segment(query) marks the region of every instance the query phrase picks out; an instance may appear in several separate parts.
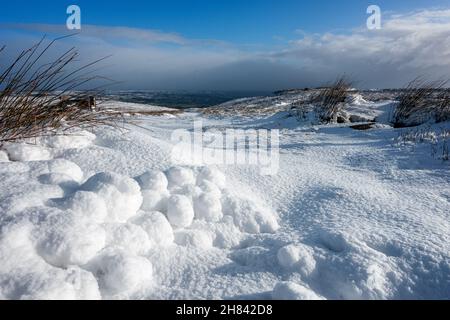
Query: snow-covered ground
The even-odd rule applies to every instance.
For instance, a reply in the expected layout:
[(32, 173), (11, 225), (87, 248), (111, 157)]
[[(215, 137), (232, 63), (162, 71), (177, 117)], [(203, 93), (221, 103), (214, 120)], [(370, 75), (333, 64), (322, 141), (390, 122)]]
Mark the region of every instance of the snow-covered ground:
[[(196, 111), (158, 117), (142, 115), (135, 124), (122, 129), (98, 128), (92, 133), (79, 131), (70, 136), (49, 137), (21, 143), (8, 144), (0, 152), (0, 298), (7, 299), (317, 299), (450, 299), (450, 164), (431, 156), (427, 147), (411, 149), (396, 143), (400, 132), (382, 123), (367, 131), (354, 130), (345, 125), (312, 125), (298, 120), (286, 111), (270, 108), (268, 112), (252, 113), (248, 115), (206, 115)], [(261, 175), (258, 168), (250, 165), (176, 166), (171, 160), (173, 130), (182, 128), (192, 130), (194, 121), (202, 120), (204, 127), (223, 131), (227, 128), (247, 129), (256, 128), (280, 129), (279, 171), (274, 175)], [(373, 103), (358, 100), (348, 107), (353, 113), (382, 120), (390, 110), (390, 102)], [(287, 104), (278, 100), (278, 109)]]

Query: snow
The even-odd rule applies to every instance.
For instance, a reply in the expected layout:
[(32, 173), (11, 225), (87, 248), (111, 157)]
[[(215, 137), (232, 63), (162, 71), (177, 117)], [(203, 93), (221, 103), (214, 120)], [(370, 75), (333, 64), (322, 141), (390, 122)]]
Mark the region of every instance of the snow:
[(173, 243), (174, 239), (173, 229), (167, 219), (165, 215), (160, 212), (154, 211), (156, 212), (143, 212), (136, 216), (131, 219), (131, 223), (133, 223), (141, 227), (146, 233), (149, 239), (152, 246), (167, 246)]
[(6, 152), (2, 150), (0, 150), (0, 162), (9, 162), (9, 158), (7, 152)]
[(54, 209), (41, 208), (42, 211), (49, 211), (44, 213), (46, 216), (46, 221), (36, 230), (37, 234), (37, 252), (50, 264), (57, 267), (67, 267), (71, 265), (82, 265), (86, 263), (97, 254), (100, 250), (104, 248), (106, 240), (106, 233), (104, 229), (97, 224), (76, 219), (76, 216)]
[(168, 201), (167, 212), (167, 216), (170, 223), (174, 228), (184, 228), (190, 226), (193, 221), (194, 217), (194, 211), (191, 202), (189, 198), (183, 195), (179, 195), (175, 194), (170, 197)]
[[(189, 111), (172, 118), (145, 116), (134, 118), (140, 127), (129, 125), (123, 130), (99, 127), (91, 133), (74, 131), (69, 135), (5, 144), (0, 151), (0, 297), (6, 299), (352, 299), (450, 299), (450, 202), (448, 162), (433, 158), (425, 146), (412, 150), (394, 143), (403, 130), (390, 128), (387, 121), (392, 101), (370, 102), (355, 96), (348, 106), (348, 112), (384, 122), (367, 131), (355, 131), (344, 125), (312, 125), (289, 116), (282, 98), (259, 99), (268, 105), (261, 109), (251, 99), (239, 102), (246, 108), (248, 103), (255, 104), (255, 113), (208, 116)], [(280, 128), (279, 172), (271, 176), (260, 175), (258, 167), (247, 165), (174, 165), (171, 160), (172, 143), (170, 138), (174, 129), (192, 130), (192, 122), (201, 119), (207, 127), (223, 131), (227, 128)]]
[(287, 269), (295, 269), (302, 275), (306, 277), (312, 274), (316, 267), (316, 262), (313, 256), (313, 252), (312, 248), (302, 244), (296, 245), (292, 244), (283, 247), (279, 249), (277, 255), (278, 261), (280, 265)]
[(143, 257), (133, 255), (121, 250), (106, 250), (93, 260), (88, 267), (98, 278), (100, 289), (103, 295), (107, 297), (113, 297), (119, 294), (123, 294), (133, 292), (139, 289), (140, 286), (151, 285), (153, 279), (151, 262), (147, 259)]
[(140, 185), (143, 190), (148, 190), (163, 191), (167, 190), (168, 185), (168, 181), (167, 178), (164, 173), (160, 171), (155, 170), (153, 171), (148, 171), (139, 176), (137, 179)]
[(291, 282), (279, 282), (275, 287), (272, 294), (273, 299), (278, 300), (322, 300), (323, 298), (319, 296), (313, 291), (301, 285)]
[(134, 180), (125, 176), (110, 172), (101, 172), (89, 178), (81, 187), (82, 190), (94, 192), (105, 201), (108, 211), (108, 215), (107, 220), (110, 222), (125, 222), (130, 218), (135, 215), (141, 206), (143, 200), (138, 183)]
[(198, 219), (203, 219), (210, 222), (217, 222), (221, 220), (223, 216), (222, 211), (222, 207), (220, 199), (216, 194), (211, 192), (209, 193), (203, 193), (194, 199), (194, 207), (195, 217)]
[(153, 246), (152, 242), (149, 238), (149, 236), (146, 231), (141, 227), (137, 225), (130, 223), (121, 224), (119, 223), (112, 223), (110, 224), (106, 224), (105, 228), (106, 230), (106, 242), (108, 247), (114, 247), (131, 253), (135, 255), (146, 255)]
[(166, 172), (168, 179), (170, 188), (171, 187), (178, 186), (178, 187), (187, 185), (191, 184), (195, 184), (195, 179), (194, 174), (192, 170), (188, 168), (178, 167), (172, 167)]
[(9, 159), (13, 161), (30, 161), (47, 160), (51, 159), (51, 155), (50, 151), (46, 148), (41, 146), (23, 143), (16, 143), (12, 144), (7, 144), (5, 148), (9, 156)]
[(206, 167), (202, 168), (197, 177), (197, 184), (200, 185), (204, 182), (210, 182), (214, 184), (221, 189), (225, 188), (226, 184), (226, 178), (224, 174), (219, 170), (217, 168), (211, 167)]
[(86, 191), (81, 191), (79, 190), (74, 193), (63, 200), (60, 206), (66, 210), (70, 210), (72, 214), (76, 215), (82, 220), (91, 221), (97, 223), (104, 223), (108, 214), (107, 207), (105, 201), (99, 196), (95, 193)]

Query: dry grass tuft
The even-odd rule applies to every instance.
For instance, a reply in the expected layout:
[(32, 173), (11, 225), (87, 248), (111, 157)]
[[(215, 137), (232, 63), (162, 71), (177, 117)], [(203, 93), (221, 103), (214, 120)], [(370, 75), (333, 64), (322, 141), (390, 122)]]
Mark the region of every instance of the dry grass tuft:
[(320, 121), (327, 123), (336, 121), (338, 115), (343, 109), (348, 93), (351, 88), (352, 84), (345, 76), (341, 76), (330, 86), (323, 89), (313, 98), (313, 101), (316, 105), (316, 111)]
[[(85, 65), (67, 71), (68, 67), (74, 66), (78, 53), (74, 47), (65, 52), (52, 62), (43, 64), (43, 59), (55, 42), (61, 38), (52, 41), (45, 46), (44, 38), (34, 46), (20, 53), (10, 65), (0, 72), (0, 145), (6, 142), (46, 135), (59, 134), (66, 132), (75, 127), (87, 128), (102, 125), (115, 125), (118, 116), (107, 111), (97, 110), (93, 111), (88, 106), (87, 101), (100, 94), (103, 85), (88, 91), (77, 91), (94, 80), (109, 80), (101, 77), (89, 75), (91, 67), (106, 58), (100, 59)], [(1, 47), (0, 52), (5, 48)]]
[(434, 117), (436, 121), (441, 121), (450, 115), (449, 110), (449, 97), (447, 92), (441, 90), (447, 85), (447, 81), (441, 80), (433, 81), (427, 80), (421, 77), (418, 77), (409, 83), (399, 97), (399, 102), (394, 112), (392, 122), (394, 126), (398, 128), (403, 127), (409, 127), (419, 125)]

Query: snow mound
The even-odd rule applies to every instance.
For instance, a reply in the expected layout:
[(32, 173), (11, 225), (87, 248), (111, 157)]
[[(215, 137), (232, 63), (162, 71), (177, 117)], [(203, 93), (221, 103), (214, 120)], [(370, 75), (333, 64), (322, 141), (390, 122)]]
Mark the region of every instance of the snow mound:
[(42, 184), (53, 185), (58, 185), (62, 187), (72, 188), (74, 189), (78, 187), (79, 185), (75, 180), (74, 182), (73, 178), (65, 174), (57, 173), (47, 173), (49, 174), (44, 174), (38, 177), (38, 179)]
[(178, 228), (184, 228), (190, 226), (193, 221), (194, 217), (194, 212), (191, 201), (190, 202), (189, 198), (183, 195), (176, 195), (171, 196), (168, 201), (167, 212), (167, 216), (170, 223), (173, 227)]
[(9, 155), (9, 159), (13, 161), (36, 161), (47, 160), (51, 159), (51, 154), (48, 149), (38, 145), (34, 145), (23, 143), (12, 143), (6, 145), (5, 148)]
[(318, 295), (311, 290), (301, 285), (291, 282), (278, 282), (274, 288), (272, 294), (272, 298), (275, 300), (323, 300), (324, 298)]
[(67, 134), (62, 134), (51, 136), (41, 138), (41, 143), (47, 146), (52, 148), (65, 149), (78, 149), (85, 148), (91, 145), (96, 138), (95, 134), (92, 133), (85, 130), (77, 130), (79, 131)]
[(144, 255), (152, 248), (152, 244), (145, 230), (144, 230), (139, 226), (129, 223), (124, 224), (108, 224), (105, 226), (106, 232), (106, 242), (108, 246), (116, 247), (123, 250), (131, 253), (135, 255)]
[(313, 273), (316, 267), (316, 262), (313, 256), (313, 250), (309, 247), (305, 245), (295, 245), (291, 244), (281, 248), (277, 253), (277, 257), (279, 264), (283, 267), (287, 269), (292, 269), (294, 268), (304, 276), (308, 276)]
[(209, 249), (213, 247), (213, 241), (212, 236), (209, 232), (201, 230), (180, 230), (175, 232), (175, 243), (181, 246), (190, 247), (194, 247), (204, 249)]
[(233, 197), (227, 195), (225, 200), (222, 204), (224, 214), (232, 216), (235, 224), (241, 231), (254, 234), (261, 233), (274, 233), (279, 227), (276, 216), (272, 211), (248, 199), (244, 199)]
[(166, 191), (168, 186), (168, 182), (167, 178), (163, 172), (154, 170), (155, 171), (150, 171), (146, 172), (137, 178), (137, 180), (143, 190), (147, 190)]
[(221, 189), (225, 188), (226, 184), (226, 178), (224, 174), (219, 170), (217, 168), (211, 167), (203, 167), (200, 171), (197, 177), (197, 184), (200, 185), (204, 182), (206, 181), (210, 181), (211, 182)]
[(81, 187), (82, 190), (94, 192), (104, 200), (107, 206), (108, 212), (107, 220), (110, 222), (125, 222), (130, 218), (135, 215), (141, 206), (143, 200), (138, 183), (132, 178), (109, 172), (102, 172), (90, 177)]
[(168, 178), (169, 188), (178, 187), (185, 186), (183, 185), (195, 184), (195, 178), (194, 173), (191, 169), (182, 167), (173, 167), (169, 169), (168, 169), (166, 173)]
[(348, 240), (349, 236), (339, 231), (323, 229), (324, 230), (320, 230), (319, 235), (320, 241), (328, 250), (336, 252), (342, 252), (349, 248), (349, 244)]
[(153, 268), (151, 262), (146, 258), (133, 255), (120, 250), (105, 250), (89, 264), (88, 269), (92, 271), (97, 278), (99, 282), (100, 289), (103, 294), (107, 296), (113, 296), (119, 294), (131, 294), (141, 287), (145, 287), (151, 285), (153, 279), (152, 270)]
[(205, 220), (209, 222), (217, 222), (221, 220), (223, 216), (222, 209), (222, 205), (219, 197), (215, 194), (211, 192), (212, 193), (204, 193), (194, 198), (194, 210), (196, 219), (201, 219)]
[(86, 263), (105, 247), (106, 237), (105, 231), (101, 226), (84, 221), (80, 221), (74, 216), (53, 208), (43, 208), (47, 215), (46, 221), (38, 228), (37, 233), (38, 240), (37, 245), (38, 251), (45, 260), (52, 265), (58, 267), (67, 267), (70, 265), (82, 265)]
[(160, 212), (143, 212), (136, 216), (131, 219), (130, 222), (142, 228), (146, 232), (149, 239), (152, 245), (166, 246), (172, 244), (174, 240), (174, 236), (172, 227), (167, 219), (165, 215)]

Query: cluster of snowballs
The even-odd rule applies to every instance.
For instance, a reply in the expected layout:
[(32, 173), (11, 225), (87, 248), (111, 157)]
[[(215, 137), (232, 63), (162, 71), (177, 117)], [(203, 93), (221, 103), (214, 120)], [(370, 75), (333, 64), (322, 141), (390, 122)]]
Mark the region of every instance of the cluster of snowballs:
[[(278, 225), (276, 216), (272, 211), (250, 200), (234, 196), (226, 189), (225, 175), (217, 169), (208, 167), (194, 169), (183, 167), (174, 167), (164, 171), (148, 171), (135, 178), (108, 172), (98, 173), (85, 180), (82, 171), (75, 163), (61, 159), (48, 161), (48, 171), (39, 177), (41, 183), (48, 184), (74, 183), (72, 191), (60, 198), (48, 200), (44, 205), (31, 207), (13, 215), (8, 223), (1, 223), (0, 238), (0, 260), (5, 261), (12, 251), (23, 252), (21, 257), (11, 257), (11, 264), (29, 266), (13, 272), (5, 266), (0, 267), (0, 287), (5, 288), (0, 297), (11, 298), (47, 298), (94, 299), (126, 296), (152, 286), (153, 281), (151, 261), (147, 258), (152, 250), (160, 250), (167, 246), (176, 245), (205, 249), (213, 247), (229, 248), (238, 244), (244, 233), (276, 232)], [(16, 274), (16, 282), (10, 280), (7, 286), (1, 282), (4, 274)], [(13, 233), (18, 229), (22, 230), (21, 241), (7, 240), (18, 236)], [(16, 259), (29, 259), (22, 262)]]

